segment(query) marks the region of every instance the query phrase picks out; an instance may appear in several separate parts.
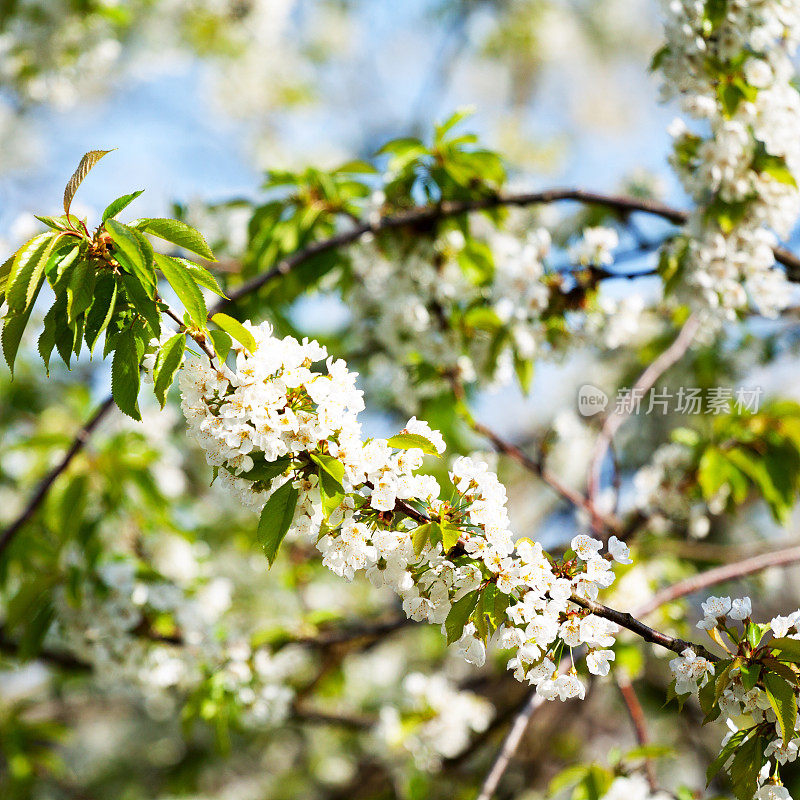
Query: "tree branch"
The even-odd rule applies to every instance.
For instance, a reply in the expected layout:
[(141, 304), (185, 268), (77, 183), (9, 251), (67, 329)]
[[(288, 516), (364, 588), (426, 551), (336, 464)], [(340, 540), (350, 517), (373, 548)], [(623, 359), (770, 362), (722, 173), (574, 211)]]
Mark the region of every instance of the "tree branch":
[(489, 440), (497, 452), (506, 455), (537, 476), (563, 498), (577, 508), (585, 510), (606, 529), (611, 533), (621, 534), (624, 530), (623, 524), (615, 515), (604, 515), (597, 511), (592, 501), (580, 492), (566, 485), (556, 476), (546, 468), (542, 460), (533, 458), (523, 451), (517, 446), (505, 440), (485, 425), (476, 421), (471, 421), (471, 428)]
[[(700, 326), (701, 321), (698, 315), (694, 314), (687, 319), (673, 343), (656, 358), (644, 371), (631, 389), (631, 396), (634, 402), (645, 395), (668, 369), (680, 360), (688, 350)], [(633, 405), (620, 412), (614, 411), (606, 417), (594, 448), (587, 480), (587, 491), (590, 507), (594, 508), (594, 501), (599, 491), (602, 466), (609, 448), (616, 433), (633, 412)], [(595, 514), (593, 518), (596, 522), (602, 524), (602, 519)]]
[[(675, 584), (661, 591), (645, 604), (636, 609), (634, 613), (637, 617), (644, 617), (663, 605), (681, 597), (722, 582), (746, 576), (773, 566), (784, 566), (794, 563), (800, 562), (800, 545), (753, 557), (738, 563), (715, 568)], [(477, 800), (491, 800), (510, 761), (517, 749), (534, 712), (543, 702), (536, 693), (532, 692), (526, 704), (516, 718), (483, 784)], [(684, 643), (706, 657), (702, 649), (690, 643)], [(565, 670), (569, 663), (569, 659), (562, 659), (559, 667)]]
[[(414, 208), (402, 213), (381, 218), (375, 222), (364, 222), (330, 238), (315, 243), (281, 260), (270, 269), (230, 291), (228, 297), (220, 299), (209, 311), (209, 317), (257, 290), (277, 277), (287, 274), (301, 264), (322, 253), (351, 244), (365, 235), (419, 224), (472, 212), (507, 206), (519, 207), (568, 201), (610, 208), (623, 215), (639, 212), (657, 216), (675, 224), (681, 224), (687, 220), (687, 213), (657, 201), (619, 195), (607, 195), (575, 188), (556, 189), (537, 192), (498, 194), (472, 201), (453, 201)], [(20, 517), (11, 524), (0, 539), (0, 555), (40, 505), (50, 487), (84, 446), (91, 432), (113, 406), (112, 398), (108, 397), (95, 415), (81, 430), (63, 459), (44, 478)], [(783, 248), (775, 248), (776, 259), (786, 267), (791, 280), (800, 280), (800, 259)]]
[[(633, 727), (637, 742), (640, 747), (647, 747), (650, 743), (645, 714), (631, 681), (623, 671), (617, 671), (617, 685), (629, 715)], [(645, 773), (651, 792), (656, 793), (658, 789), (654, 765), (652, 759), (646, 756), (644, 759)]]
[(76, 435), (71, 445), (62, 458), (39, 483), (34, 493), (21, 513), (3, 533), (0, 539), (0, 557), (5, 552), (18, 532), (32, 517), (43, 501), (47, 493), (61, 473), (65, 471), (75, 456), (83, 449), (91, 434), (114, 405), (113, 398), (109, 396), (98, 408)]
[(635, 617), (631, 613), (618, 611), (596, 601), (573, 596), (571, 601), (596, 615), (604, 618), (636, 634), (645, 641), (662, 647), (676, 653), (680, 654), (688, 648), (710, 661), (716, 661), (720, 658), (701, 645), (666, 634), (650, 627)]
[(717, 584), (747, 576), (774, 566), (786, 566), (800, 562), (800, 546), (794, 546), (767, 553), (761, 554), (738, 562), (713, 568), (688, 578), (660, 591), (649, 601), (636, 611), (636, 616), (647, 616), (665, 604)]
[[(546, 702), (542, 696), (533, 691), (530, 695), (528, 700), (514, 719), (511, 727), (493, 763), (482, 784), (477, 800), (491, 800), (512, 758), (516, 752), (532, 717), (538, 708)], [(570, 658), (562, 658), (559, 667), (559, 672), (563, 675), (569, 668)]]

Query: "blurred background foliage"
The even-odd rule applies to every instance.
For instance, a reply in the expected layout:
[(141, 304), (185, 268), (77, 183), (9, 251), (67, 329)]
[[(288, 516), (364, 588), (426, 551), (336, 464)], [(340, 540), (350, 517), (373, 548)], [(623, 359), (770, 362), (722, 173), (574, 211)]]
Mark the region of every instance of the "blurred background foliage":
[[(55, 213), (63, 184), (83, 151), (119, 147), (84, 183), (79, 214), (95, 213), (120, 193), (144, 187), (137, 214), (177, 213), (202, 229), (220, 259), (217, 275), (231, 288), (365, 212), (376, 176), (356, 158), (391, 172), (384, 198), (392, 207), (475, 194), (470, 168), (489, 186), (526, 187), (574, 184), (683, 202), (666, 164), (670, 108), (661, 107), (646, 64), (661, 40), (656, 3), (649, 0), (194, 0), (10, 0), (0, 8), (0, 235), (4, 254), (37, 229), (29, 212)], [(110, 414), (0, 561), (0, 795), (11, 798), (472, 798), (526, 692), (504, 671), (505, 653), (494, 653), (481, 671), (450, 655), (437, 631), (399, 621), (393, 598), (361, 581), (349, 586), (323, 568), (306, 545), (292, 541), (269, 574), (254, 541), (255, 519), (210, 485), (210, 471), (185, 436), (174, 393), (165, 411), (144, 403), (142, 425)], [(637, 541), (638, 565), (622, 575), (612, 604), (631, 608), (660, 585), (797, 537), (798, 410), (772, 407), (759, 419), (648, 416), (622, 431), (618, 451), (621, 507), (630, 509), (638, 489), (633, 477), (679, 427), (689, 517), (647, 529)], [(544, 443), (552, 470), (579, 487), (596, 430), (574, 410), (577, 387), (588, 380), (612, 392), (630, 383), (674, 335), (674, 308), (655, 308), (609, 352), (586, 343), (535, 367), (529, 394), (516, 388), (470, 396), (480, 418), (521, 444)], [(0, 525), (10, 524), (108, 390), (107, 368), (82, 358), (69, 372), (60, 364), (46, 380), (32, 335), (23, 342), (14, 381), (0, 371)], [(619, 696), (610, 683), (579, 706), (548, 705), (535, 718), (503, 785), (503, 797), (568, 796), (593, 800), (641, 761)], [(269, 318), (282, 331), (314, 336), (364, 370), (369, 432), (381, 436), (403, 423), (395, 400), (369, 384), (370, 357), (339, 296), (348, 279), (348, 257), (334, 250), (237, 304), (240, 317)], [(767, 396), (799, 399), (796, 316), (774, 322), (757, 319), (708, 339), (664, 379), (665, 387), (761, 385)], [(661, 702), (670, 677), (663, 658), (621, 642), (616, 659), (636, 682), (655, 740), (667, 746), (656, 762), (664, 784), (684, 798), (700, 791), (719, 736), (692, 721), (684, 725)], [(539, 207), (499, 221), (520, 231), (544, 223), (563, 246), (587, 223), (618, 225), (629, 269), (651, 270), (667, 224), (569, 208)], [(586, 522), (512, 462), (500, 461), (516, 531), (558, 549)], [(476, 132), (488, 155), (443, 175), (430, 162), (433, 125), (466, 103), (476, 107), (466, 129)], [(754, 434), (776, 450), (784, 486), (764, 474), (731, 476), (729, 460), (707, 455), (734, 438), (746, 451)], [(785, 570), (747, 581), (763, 619), (800, 602), (795, 582)], [(457, 450), (486, 447), (439, 397), (428, 397), (421, 410)], [(442, 717), (434, 698), (449, 697), (439, 683), (419, 691), (420, 673), (462, 692), (465, 719), (495, 709), (455, 750), (446, 746), (466, 733), (463, 718), (428, 727)], [(658, 296), (659, 279), (607, 281), (593, 303)], [(662, 610), (656, 622), (682, 636), (689, 632), (682, 601)], [(401, 145), (372, 158), (387, 140), (418, 136), (411, 173), (403, 170)], [(715, 506), (706, 507), (727, 484), (741, 487)]]

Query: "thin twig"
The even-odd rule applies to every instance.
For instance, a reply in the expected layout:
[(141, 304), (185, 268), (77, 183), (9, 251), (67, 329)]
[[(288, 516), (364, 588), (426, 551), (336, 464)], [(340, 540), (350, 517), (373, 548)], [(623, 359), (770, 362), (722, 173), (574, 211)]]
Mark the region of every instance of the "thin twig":
[(680, 654), (688, 648), (710, 661), (716, 661), (720, 658), (709, 651), (703, 646), (693, 642), (674, 637), (652, 628), (644, 623), (631, 613), (618, 611), (601, 603), (584, 598), (572, 596), (572, 602), (596, 615), (613, 622), (622, 627), (631, 631), (647, 642), (658, 645), (673, 652)]
[(337, 726), (357, 730), (369, 730), (377, 721), (374, 717), (370, 717), (343, 713), (329, 712), (295, 705), (291, 712), (290, 719), (306, 723), (313, 723)]
[(4, 532), (0, 538), (0, 556), (5, 552), (21, 528), (31, 519), (55, 481), (66, 469), (74, 457), (83, 449), (91, 434), (114, 405), (113, 398), (109, 396), (98, 408), (76, 435), (71, 445), (62, 458), (39, 483), (36, 490), (23, 510)]
[[(679, 361), (688, 350), (700, 326), (701, 321), (698, 315), (694, 314), (687, 319), (678, 335), (671, 345), (658, 356), (642, 373), (631, 390), (631, 402), (623, 411), (615, 411), (607, 416), (597, 439), (590, 463), (587, 479), (587, 495), (592, 507), (599, 491), (601, 472), (606, 455), (616, 433), (633, 412), (640, 399), (644, 397), (662, 375), (672, 366)], [(601, 519), (595, 516), (595, 520), (602, 523)]]
[(800, 562), (800, 545), (758, 555), (736, 563), (719, 566), (685, 579), (656, 593), (653, 598), (636, 611), (636, 616), (646, 616), (665, 604), (717, 584), (747, 576), (774, 566), (786, 566)]
[[(490, 800), (496, 791), (501, 779), (518, 747), (534, 713), (546, 702), (542, 696), (533, 691), (526, 703), (514, 719), (511, 727), (493, 763), (482, 784), (477, 800)], [(561, 659), (559, 666), (559, 672), (563, 674), (569, 669), (570, 661), (567, 657)]]
[[(661, 606), (679, 598), (719, 583), (748, 575), (773, 566), (786, 566), (800, 561), (800, 546), (760, 555), (738, 563), (712, 569), (667, 588), (634, 611), (635, 617), (645, 617)], [(518, 746), (534, 712), (542, 703), (534, 691), (528, 701), (516, 718), (483, 784), (477, 800), (491, 800), (506, 769)], [(702, 654), (701, 648), (685, 643), (695, 649)], [(568, 663), (562, 660), (561, 667)]]
[[(632, 683), (624, 671), (618, 670), (616, 679), (619, 690), (629, 715), (633, 727), (637, 742), (640, 747), (647, 747), (650, 743), (645, 714)], [(653, 760), (645, 755), (644, 762), (646, 778), (652, 793), (658, 792), (658, 787)]]
[(544, 466), (541, 460), (533, 458), (527, 454), (516, 445), (505, 440), (485, 425), (476, 421), (471, 421), (471, 427), (491, 442), (495, 450), (509, 457), (540, 478), (558, 494), (577, 508), (585, 510), (606, 529), (612, 533), (622, 533), (624, 529), (622, 523), (616, 516), (601, 514), (595, 507), (594, 503), (580, 492), (564, 484), (560, 479)]
[[(682, 224), (687, 218), (686, 213), (654, 200), (617, 195), (607, 195), (575, 188), (558, 188), (539, 192), (496, 194), (475, 200), (465, 201), (452, 201), (416, 207), (400, 213), (361, 223), (328, 239), (313, 243), (308, 247), (281, 260), (268, 271), (256, 276), (230, 292), (227, 300), (223, 299), (215, 307), (214, 312), (257, 290), (276, 277), (289, 273), (299, 264), (319, 254), (351, 244), (367, 234), (375, 235), (385, 231), (406, 227), (418, 227), (438, 220), (473, 212), (511, 206), (519, 207), (568, 201), (611, 208), (623, 215), (638, 212), (658, 216), (675, 224)], [(796, 259), (798, 271), (800, 275), (800, 259)]]

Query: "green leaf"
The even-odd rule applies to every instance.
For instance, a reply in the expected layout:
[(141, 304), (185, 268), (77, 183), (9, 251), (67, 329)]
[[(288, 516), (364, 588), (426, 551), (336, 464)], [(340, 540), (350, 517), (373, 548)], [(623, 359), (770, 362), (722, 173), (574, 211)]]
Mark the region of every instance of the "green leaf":
[(741, 447), (732, 447), (726, 452), (728, 459), (746, 474), (760, 490), (764, 499), (769, 506), (775, 519), (779, 522), (784, 522), (789, 510), (787, 506), (785, 497), (775, 483), (775, 471), (767, 462), (765, 457), (755, 455)]
[(15, 254), (13, 254), (0, 265), (0, 305), (3, 301), (7, 287), (8, 280), (14, 260)]
[(793, 686), (797, 683), (798, 675), (785, 663), (770, 656), (763, 656), (762, 661), (763, 669), (776, 674), (784, 678), (789, 684)]
[(427, 152), (420, 139), (408, 137), (406, 138), (397, 138), (386, 143), (377, 151), (376, 155), (390, 154), (396, 156), (404, 156), (410, 152)]
[(450, 130), (466, 119), (474, 115), (476, 109), (472, 106), (466, 106), (456, 110), (449, 118), (442, 123), (435, 124), (435, 136), (437, 141), (441, 141)]
[(524, 394), (529, 394), (534, 373), (533, 360), (520, 358), (515, 352), (514, 357), (514, 368), (517, 379)]
[(766, 160), (760, 167), (760, 173), (768, 175), (778, 182), (784, 184), (797, 188), (797, 182), (795, 177), (787, 165), (784, 159), (779, 157), (773, 157)]
[(192, 322), (199, 328), (205, 328), (206, 324), (207, 311), (205, 301), (191, 273), (180, 261), (161, 254), (156, 254), (155, 259), (158, 266), (184, 306)]
[(209, 332), (216, 354), (220, 362), (224, 362), (232, 346), (232, 340), (229, 334), (224, 331), (218, 329), (214, 329)]
[(155, 395), (162, 409), (165, 405), (167, 391), (172, 384), (175, 376), (182, 363), (186, 344), (186, 334), (180, 333), (170, 338), (160, 349), (155, 362), (153, 373)]
[(345, 470), (344, 464), (334, 457), (327, 454), (310, 452), (309, 455), (312, 460), (339, 484), (343, 481)]
[(761, 674), (761, 665), (758, 663), (745, 663), (740, 666), (741, 672), (741, 678), (743, 686), (746, 691), (749, 691), (755, 687)]
[(453, 604), (449, 612), (445, 621), (445, 628), (447, 636), (447, 643), (450, 644), (460, 639), (463, 634), (463, 630), (472, 612), (476, 608), (480, 593), (478, 589), (467, 594)]
[(292, 461), (292, 457), (288, 455), (280, 457), (273, 461), (266, 461), (262, 453), (257, 453), (252, 456), (254, 462), (254, 466), (250, 471), (239, 473), (237, 476), (248, 480), (269, 483), (276, 477), (285, 473)]
[(768, 643), (769, 648), (773, 650), (779, 650), (783, 655), (795, 658), (800, 658), (800, 639), (796, 639), (789, 637), (772, 638)]
[(59, 217), (55, 217), (44, 215), (34, 215), (36, 219), (40, 221), (52, 229), (60, 231), (67, 229), (69, 226), (67, 217), (63, 215)]
[(725, 115), (729, 118), (733, 117), (740, 103), (745, 96), (741, 88), (738, 84), (729, 82), (721, 82), (718, 87), (717, 94)]
[(64, 197), (64, 206), (65, 214), (69, 215), (69, 210), (73, 199), (80, 185), (93, 167), (98, 161), (112, 150), (95, 150), (86, 153), (82, 158), (77, 168), (69, 180), (65, 188)]
[(223, 313), (217, 313), (211, 319), (218, 327), (227, 333), (247, 350), (252, 354), (255, 350), (257, 345), (254, 337), (239, 321), (228, 315)]
[(97, 277), (94, 264), (87, 260), (80, 260), (71, 273), (67, 289), (67, 317), (70, 324), (74, 322), (76, 318), (89, 308), (93, 300), (96, 281)]
[[(65, 296), (62, 296), (61, 303), (57, 300), (44, 317), (43, 322), (43, 330), (38, 340), (37, 349), (45, 365), (47, 375), (49, 376), (49, 366), (50, 358), (56, 342), (56, 330), (58, 324), (65, 324), (65, 320), (63, 320), (63, 309), (65, 302)], [(62, 316), (58, 318), (59, 310)]]
[(794, 726), (797, 719), (797, 706), (792, 685), (773, 672), (766, 672), (763, 676), (763, 681), (768, 699), (777, 717), (783, 737), (783, 741), (786, 745), (794, 734)]
[(756, 648), (765, 634), (769, 629), (769, 625), (760, 625), (751, 621), (747, 623), (746, 630), (746, 638), (748, 643), (752, 648)]
[(258, 537), (271, 568), (274, 562), (281, 544), (290, 527), (295, 511), (299, 495), (298, 491), (289, 480), (277, 489), (270, 497), (262, 511), (258, 526)]
[(668, 45), (664, 45), (656, 51), (652, 57), (649, 66), (649, 71), (654, 72), (660, 68), (664, 60), (670, 52), (670, 49)]
[[(69, 326), (66, 317), (66, 294), (63, 294), (57, 303), (58, 311), (54, 333), (55, 341), (55, 347), (68, 369), (71, 368), (70, 364), (75, 342), (75, 333), (74, 326)], [(59, 301), (63, 298), (63, 303)]]
[(710, 680), (700, 689), (698, 697), (701, 708), (705, 716), (703, 724), (714, 719), (713, 713), (716, 707), (717, 715), (719, 711), (715, 704), (716, 699), (715, 694), (715, 680)]
[(170, 219), (157, 218), (143, 220), (143, 230), (158, 237), (199, 255), (209, 261), (217, 261), (201, 233), (192, 227), (181, 221)]
[(430, 522), (421, 525), (414, 529), (411, 534), (412, 540), (412, 544), (415, 554), (419, 557), (431, 537), (432, 526), (437, 524)]
[(95, 288), (93, 302), (86, 315), (84, 336), (91, 355), (99, 337), (108, 326), (111, 320), (114, 311), (118, 289), (115, 277), (110, 272), (99, 276)]
[(12, 375), (14, 374), (14, 365), (20, 342), (26, 326), (29, 320), (33, 307), (33, 303), (26, 311), (19, 315), (8, 316), (5, 320), (1, 336), (3, 353)]
[(134, 332), (130, 329), (121, 333), (117, 341), (112, 364), (111, 383), (113, 399), (122, 412), (140, 422), (141, 418), (137, 401), (140, 383), (139, 357)]
[(461, 534), (460, 530), (456, 528), (446, 525), (441, 526), (443, 550), (446, 554), (457, 544)]
[(59, 238), (58, 234), (44, 233), (33, 238), (18, 250), (12, 262), (6, 290), (6, 297), (9, 308), (12, 312), (18, 314), (23, 312), (31, 305), (43, 278), (45, 266)]
[[(490, 283), (494, 275), (495, 267), (492, 251), (486, 243), (475, 239), (468, 239), (465, 245), (458, 254), (458, 263), (462, 271), (472, 284), (478, 286), (484, 286)], [(496, 312), (486, 306), (476, 307), (473, 311), (483, 310), (492, 313), (497, 318)]]
[(431, 441), (425, 437), (419, 434), (407, 433), (400, 433), (391, 437), (387, 440), (387, 444), (392, 448), (405, 450), (415, 448), (422, 450), (424, 454), (438, 456), (439, 454)]
[(557, 774), (549, 783), (548, 790), (548, 795), (555, 795), (583, 780), (588, 771), (589, 767), (583, 764), (576, 764), (566, 768)]
[(123, 210), (134, 200), (140, 196), (144, 190), (140, 190), (129, 194), (124, 195), (114, 200), (104, 211), (102, 217), (102, 223), (105, 223), (108, 219), (113, 218)]
[(176, 258), (174, 259), (183, 264), (192, 275), (196, 283), (222, 297), (227, 299), (227, 295), (222, 291), (216, 278), (210, 271), (203, 267), (185, 259)]
[(708, 767), (706, 773), (706, 780), (708, 785), (728, 761), (750, 731), (748, 730), (739, 730), (734, 733), (723, 748), (718, 756)]
[(334, 511), (340, 506), (344, 499), (344, 490), (341, 481), (336, 479), (328, 468), (319, 463), (318, 468), (319, 487), (324, 515), (327, 520)]
[(148, 296), (152, 298), (154, 295), (156, 284), (155, 274), (152, 263), (148, 263), (148, 254), (142, 246), (137, 230), (111, 219), (107, 219), (105, 226), (115, 245), (113, 253), (114, 257), (126, 271), (137, 278), (145, 290)]
[(758, 775), (763, 763), (763, 739), (759, 736), (753, 736), (737, 749), (729, 771), (733, 790), (738, 800), (752, 800), (756, 790)]
[(149, 295), (136, 276), (122, 272), (121, 276), (126, 298), (134, 309), (147, 323), (154, 339), (160, 337), (160, 316), (158, 308), (153, 298)]

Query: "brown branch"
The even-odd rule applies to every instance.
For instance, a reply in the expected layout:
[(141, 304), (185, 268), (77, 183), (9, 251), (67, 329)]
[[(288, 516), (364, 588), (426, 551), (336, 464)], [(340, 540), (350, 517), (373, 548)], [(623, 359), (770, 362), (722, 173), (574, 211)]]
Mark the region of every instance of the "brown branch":
[[(92, 671), (91, 665), (64, 651), (47, 649), (43, 649), (35, 656), (38, 660), (67, 671), (84, 672)], [(7, 637), (0, 628), (0, 653), (15, 659), (19, 654), (20, 647), (18, 643)]]
[(688, 648), (710, 661), (716, 661), (720, 658), (701, 645), (669, 635), (652, 628), (639, 620), (630, 613), (618, 611), (598, 602), (584, 598), (572, 596), (572, 602), (596, 615), (604, 618), (636, 634), (646, 642), (658, 645), (673, 652), (680, 654)]
[[(645, 714), (631, 681), (622, 671), (618, 671), (617, 678), (617, 685), (629, 715), (633, 727), (637, 742), (640, 747), (647, 747), (650, 742)], [(645, 773), (651, 792), (656, 793), (658, 789), (654, 765), (652, 759), (646, 756), (644, 759)]]
[(476, 421), (471, 421), (471, 428), (489, 440), (497, 452), (506, 455), (537, 476), (559, 495), (577, 508), (585, 510), (609, 532), (620, 534), (625, 530), (621, 521), (615, 515), (604, 515), (597, 511), (592, 501), (580, 492), (564, 484), (559, 478), (546, 468), (542, 460), (531, 457), (514, 444), (505, 440), (485, 425)]
[(392, 618), (371, 623), (345, 624), (338, 628), (328, 631), (324, 631), (314, 636), (305, 636), (289, 637), (280, 644), (294, 644), (317, 648), (331, 647), (342, 644), (347, 644), (362, 639), (374, 639), (394, 632), (404, 627), (416, 624), (410, 619), (399, 615)]
[(5, 552), (18, 532), (32, 517), (43, 501), (47, 493), (56, 480), (66, 469), (74, 457), (83, 449), (91, 434), (114, 405), (113, 399), (109, 395), (76, 435), (71, 445), (62, 458), (39, 483), (36, 490), (23, 510), (4, 532), (0, 538), (0, 557)]
[[(631, 389), (632, 404), (638, 402), (637, 398), (643, 398), (666, 371), (683, 357), (688, 350), (700, 326), (701, 321), (698, 315), (694, 314), (687, 319), (678, 335), (669, 347), (660, 354), (642, 373)], [(632, 413), (633, 404), (622, 412), (615, 411), (606, 417), (594, 448), (587, 479), (587, 493), (591, 506), (599, 491), (601, 470), (606, 455), (615, 435)], [(602, 519), (594, 515), (595, 522), (602, 524)]]
[[(493, 797), (506, 770), (519, 745), (532, 717), (538, 708), (546, 702), (542, 696), (533, 691), (525, 704), (516, 716), (508, 733), (505, 738), (495, 759), (481, 786), (477, 800), (489, 800)], [(561, 658), (558, 671), (563, 674), (567, 671), (570, 665), (570, 658)]]
[[(497, 194), (475, 200), (465, 201), (452, 201), (416, 207), (400, 213), (383, 217), (373, 222), (363, 222), (328, 239), (317, 242), (281, 260), (266, 272), (256, 276), (230, 292), (227, 300), (222, 300), (216, 305), (215, 312), (257, 290), (276, 277), (287, 274), (301, 263), (322, 253), (354, 243), (363, 236), (406, 227), (415, 227), (439, 220), (474, 212), (512, 206), (520, 207), (566, 201), (573, 201), (589, 205), (605, 206), (625, 215), (635, 212), (645, 213), (657, 216), (676, 224), (682, 224), (687, 218), (686, 213), (653, 200), (616, 195), (606, 195), (574, 188), (566, 188), (532, 192)], [(800, 272), (800, 259), (797, 263)]]
[(378, 721), (372, 717), (340, 713), (329, 712), (295, 705), (291, 712), (290, 719), (306, 723), (312, 723), (337, 726), (357, 730), (368, 730)]
[(665, 604), (720, 583), (744, 577), (774, 566), (786, 566), (800, 562), (800, 545), (758, 555), (739, 562), (716, 567), (683, 580), (658, 592), (653, 598), (636, 611), (636, 616), (646, 616)]
[[(753, 557), (738, 563), (712, 569), (675, 584), (660, 592), (633, 613), (638, 617), (646, 616), (661, 606), (678, 598), (722, 582), (745, 576), (773, 566), (785, 566), (800, 561), (800, 545)], [(518, 747), (533, 714), (542, 703), (541, 699), (532, 691), (527, 703), (516, 718), (489, 773), (484, 781), (478, 800), (491, 800), (506, 769)], [(685, 646), (691, 647), (705, 657), (716, 660), (713, 655), (693, 644), (684, 641)], [(639, 622), (634, 620), (639, 625), (654, 633), (658, 633)], [(564, 668), (570, 661), (562, 659), (560, 668)], [(590, 609), (602, 617), (606, 615)], [(603, 611), (612, 611), (602, 606)], [(672, 640), (676, 645), (679, 640)]]
[[(365, 222), (332, 237), (315, 243), (281, 260), (270, 269), (239, 286), (215, 304), (209, 311), (209, 317), (280, 276), (287, 274), (301, 264), (322, 253), (352, 244), (365, 235), (424, 223), (472, 212), (507, 206), (524, 206), (569, 201), (610, 208), (623, 215), (639, 212), (657, 216), (675, 224), (683, 224), (687, 218), (686, 212), (671, 207), (657, 201), (617, 195), (606, 195), (575, 188), (568, 188), (529, 193), (498, 194), (472, 201), (453, 201), (420, 207), (398, 214), (384, 217), (376, 222)], [(4, 532), (0, 541), (0, 555), (5, 550), (19, 530), (31, 517), (43, 500), (49, 488), (68, 466), (72, 459), (83, 447), (91, 431), (112, 407), (114, 401), (109, 397), (103, 403), (97, 415), (85, 425), (61, 462), (46, 475), (22, 515)], [(800, 281), (800, 259), (785, 249), (775, 248), (776, 259), (786, 266), (790, 279)]]

